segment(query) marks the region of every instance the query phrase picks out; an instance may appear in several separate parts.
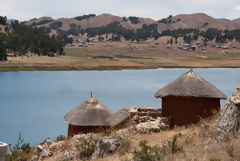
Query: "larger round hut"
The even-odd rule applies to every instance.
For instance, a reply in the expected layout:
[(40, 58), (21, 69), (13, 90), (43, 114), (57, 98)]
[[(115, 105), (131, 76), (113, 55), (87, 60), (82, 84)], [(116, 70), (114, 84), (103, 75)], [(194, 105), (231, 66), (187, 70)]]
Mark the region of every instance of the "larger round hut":
[(106, 129), (108, 126), (106, 122), (106, 119), (110, 117), (113, 113), (104, 105), (96, 99), (92, 97), (86, 101), (81, 104), (77, 107), (66, 114), (64, 118), (67, 121), (69, 121), (68, 132), (68, 138), (80, 133), (99, 132), (102, 130)]
[(162, 116), (171, 118), (171, 125), (185, 125), (189, 124), (196, 123), (202, 118), (205, 118), (213, 115), (213, 111), (220, 111), (220, 99), (226, 99), (227, 97), (218, 89), (213, 85), (194, 73), (192, 69), (186, 73), (178, 78), (174, 81), (156, 92), (155, 97), (158, 98), (162, 98)]

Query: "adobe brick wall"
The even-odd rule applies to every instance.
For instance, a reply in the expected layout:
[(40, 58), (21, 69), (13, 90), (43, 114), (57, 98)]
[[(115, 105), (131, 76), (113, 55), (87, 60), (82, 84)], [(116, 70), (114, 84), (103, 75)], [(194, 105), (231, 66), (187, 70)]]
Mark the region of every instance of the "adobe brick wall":
[(162, 115), (165, 117), (171, 117), (171, 125), (185, 125), (189, 124), (196, 123), (201, 119), (199, 118), (206, 118), (213, 115), (212, 112), (214, 110), (220, 111), (220, 99), (214, 98), (206, 98), (186, 97), (180, 97), (168, 96), (163, 98), (162, 99)]

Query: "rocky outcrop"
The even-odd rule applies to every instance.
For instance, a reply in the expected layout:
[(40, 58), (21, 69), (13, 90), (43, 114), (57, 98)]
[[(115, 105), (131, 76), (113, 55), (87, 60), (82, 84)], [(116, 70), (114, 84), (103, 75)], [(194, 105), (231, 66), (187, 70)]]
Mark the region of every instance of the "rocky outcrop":
[(106, 155), (114, 152), (120, 145), (120, 140), (119, 138), (111, 137), (102, 137), (97, 143), (94, 153), (93, 153), (91, 158), (94, 159), (101, 157), (107, 156)]
[(228, 132), (235, 132), (239, 130), (240, 128), (240, 83), (239, 81), (237, 88), (229, 99), (227, 105), (226, 103), (223, 112), (222, 110), (221, 117), (220, 115), (217, 125), (218, 123), (218, 130), (225, 133)]
[(224, 109), (221, 114), (218, 120), (217, 121), (217, 129), (219, 133), (216, 137), (212, 138), (210, 138), (204, 148), (204, 150), (207, 150), (213, 147), (218, 143), (222, 141), (227, 133), (232, 133), (237, 132), (240, 128), (240, 80), (239, 82), (236, 89), (232, 95), (233, 96), (230, 96), (227, 103), (225, 104)]
[[(136, 122), (142, 122), (135, 125), (135, 130), (138, 132), (143, 133), (156, 132), (160, 132), (160, 130), (166, 129), (170, 127), (169, 124), (169, 122), (167, 118), (163, 117), (159, 117), (155, 119), (154, 118), (146, 119), (145, 116), (139, 118), (139, 121), (136, 121), (136, 117), (135, 119), (135, 123)], [(145, 121), (147, 122), (144, 122)]]

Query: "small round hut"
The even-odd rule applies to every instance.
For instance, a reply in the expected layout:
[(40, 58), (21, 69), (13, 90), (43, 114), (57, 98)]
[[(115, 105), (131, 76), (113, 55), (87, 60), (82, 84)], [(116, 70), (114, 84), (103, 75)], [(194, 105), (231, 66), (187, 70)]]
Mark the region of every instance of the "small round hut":
[(113, 113), (104, 105), (96, 99), (92, 97), (86, 101), (81, 104), (77, 107), (65, 115), (64, 120), (69, 121), (68, 132), (68, 138), (80, 133), (99, 132), (109, 127), (106, 123), (106, 119), (110, 117)]
[(220, 111), (220, 99), (225, 99), (227, 98), (221, 91), (201, 77), (195, 74), (192, 69), (171, 83), (156, 92), (155, 97), (158, 98), (162, 98), (162, 113), (163, 117), (170, 117), (172, 125), (185, 125), (189, 124), (196, 123), (202, 118), (205, 118), (213, 115), (213, 111)]

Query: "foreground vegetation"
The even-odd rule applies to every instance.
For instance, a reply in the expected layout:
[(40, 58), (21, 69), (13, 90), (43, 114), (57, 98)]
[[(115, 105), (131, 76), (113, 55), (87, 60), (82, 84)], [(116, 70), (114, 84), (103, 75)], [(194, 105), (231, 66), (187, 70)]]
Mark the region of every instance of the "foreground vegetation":
[[(240, 160), (240, 151), (239, 142), (240, 132), (225, 134), (223, 140), (214, 144), (206, 149), (205, 146), (210, 139), (216, 137), (219, 133), (216, 129), (215, 124), (219, 114), (216, 114), (213, 118), (202, 120), (198, 124), (185, 127), (177, 127), (156, 133), (141, 134), (135, 132), (134, 128), (131, 126), (127, 128), (127, 132), (124, 134), (124, 138), (121, 142), (119, 147), (113, 153), (101, 158), (95, 159), (97, 161), (106, 161), (110, 160), (119, 161), (167, 161), (171, 160), (172, 161), (184, 160), (189, 161), (213, 161)], [(87, 139), (82, 138), (75, 143), (76, 157), (77, 160), (90, 160), (96, 146), (97, 140), (106, 135), (106, 133), (103, 132)], [(26, 161), (31, 160), (36, 153), (36, 147), (31, 147), (26, 143), (23, 142), (20, 134), (17, 143), (6, 157), (7, 161)], [(52, 154), (46, 157), (42, 158), (45, 161), (57, 160), (60, 161), (69, 161), (74, 159), (70, 155), (69, 157), (61, 160), (58, 155), (67, 152), (72, 152), (72, 140), (66, 140), (64, 136), (59, 136), (57, 141), (63, 141), (62, 146), (58, 148), (54, 147), (52, 150)], [(113, 136), (119, 131), (112, 129), (111, 133), (107, 132), (107, 135)], [(45, 144), (46, 140), (41, 144), (41, 145)]]

